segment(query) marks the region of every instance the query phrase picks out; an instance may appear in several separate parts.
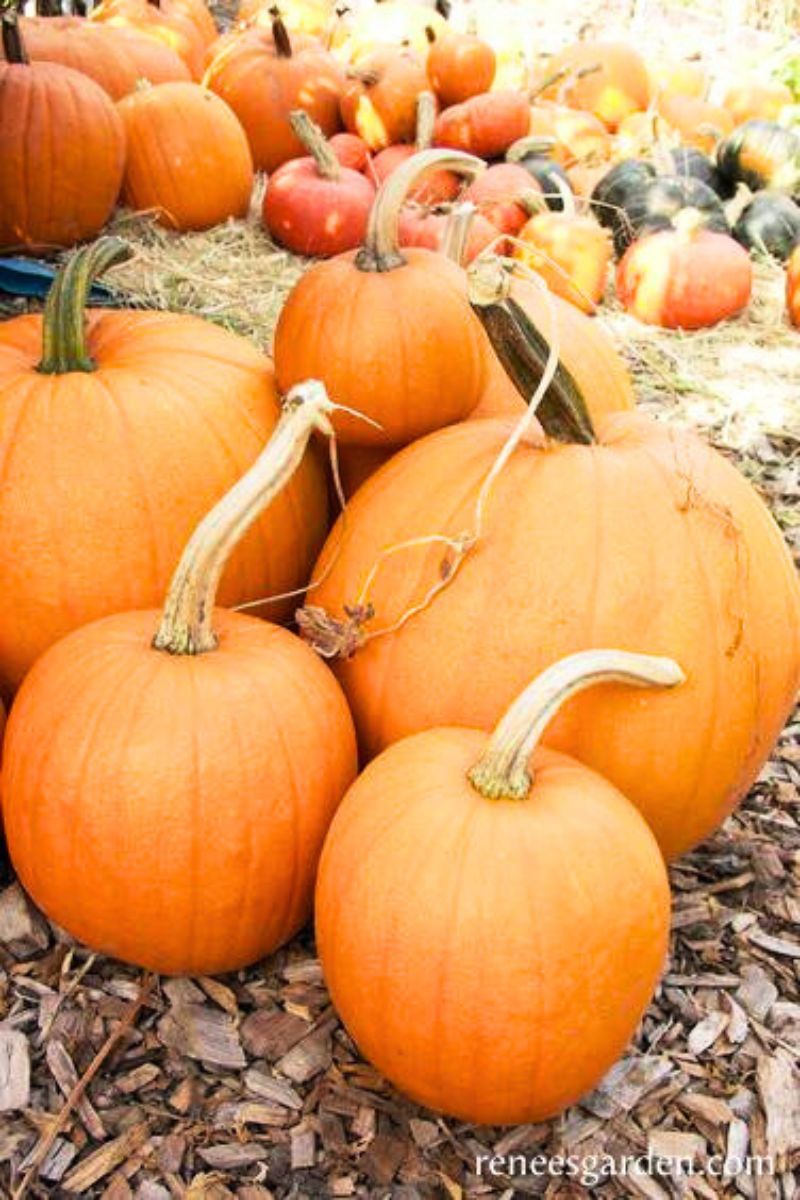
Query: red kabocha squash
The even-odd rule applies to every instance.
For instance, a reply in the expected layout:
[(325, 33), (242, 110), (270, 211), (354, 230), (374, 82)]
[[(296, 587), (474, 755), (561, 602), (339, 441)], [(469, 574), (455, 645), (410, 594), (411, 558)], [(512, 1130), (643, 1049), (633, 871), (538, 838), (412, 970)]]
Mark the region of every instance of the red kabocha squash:
[(46, 250), (67, 246), (95, 237), (111, 215), (121, 188), (125, 156), (125, 137), (122, 123), (108, 95), (90, 77), (54, 62), (29, 62), (14, 12), (4, 12), (1, 18), (5, 59), (0, 68), (0, 249)]
[[(110, 613), (158, 604), (181, 549), (197, 521), (253, 462), (277, 422), (279, 410), (271, 363), (244, 339), (195, 317), (159, 312), (114, 310), (83, 315), (90, 278), (128, 253), (117, 239), (103, 239), (69, 259), (51, 293), (45, 314), (19, 317), (0, 325), (0, 467), (5, 481), (0, 500), (0, 686), (7, 691), (16, 687), (35, 659), (57, 639), (78, 626)], [(233, 558), (220, 596), (231, 606), (302, 586), (326, 531), (327, 503), (322, 465), (310, 459)], [(282, 621), (293, 608), (286, 600), (261, 611)]]
[(541, 187), (521, 165), (509, 163), (500, 163), (491, 166), (474, 181), (465, 191), (464, 200), (473, 203), (484, 217), (501, 233), (515, 236), (524, 225), (530, 216), (530, 205), (542, 197)]
[(365, 142), (357, 135), (346, 132), (339, 132), (329, 139), (329, 144), (342, 166), (367, 174), (371, 163), (371, 157), (369, 149)]
[(526, 96), (510, 90), (499, 90), (473, 97), (463, 103), (446, 108), (437, 118), (434, 140), (436, 145), (451, 148), (487, 159), (501, 158), (512, 144), (528, 134), (530, 123), (530, 107)]
[(617, 271), (617, 295), (629, 312), (645, 323), (689, 330), (712, 325), (735, 315), (748, 305), (752, 288), (752, 265), (748, 252), (729, 235), (695, 227), (695, 215), (688, 209), (685, 221), (680, 213), (676, 220), (677, 228), (648, 235), (633, 243), (622, 258)]
[(547, 61), (546, 74), (550, 84), (541, 90), (541, 97), (557, 99), (571, 107), (593, 112), (612, 132), (630, 112), (647, 109), (650, 99), (650, 82), (646, 65), (635, 49), (626, 43), (616, 42), (583, 41), (573, 43)]
[(278, 384), (282, 392), (305, 379), (321, 379), (334, 402), (365, 415), (380, 428), (346, 412), (334, 414), (333, 423), (342, 442), (396, 447), (469, 414), (481, 395), (485, 350), (482, 332), (467, 303), (463, 271), (443, 256), (420, 248), (399, 252), (397, 231), (399, 214), (407, 193), (427, 170), (452, 170), (472, 175), (483, 168), (478, 160), (444, 151), (427, 151), (397, 169), (379, 191), (372, 210), (366, 242), (359, 252), (341, 255), (306, 272), (290, 294), (280, 315), (275, 334), (275, 355)]
[(678, 95), (666, 95), (659, 98), (657, 102), (658, 113), (666, 122), (668, 126), (679, 134), (683, 144), (693, 147), (707, 154), (711, 154), (720, 140), (733, 131), (734, 121), (729, 111), (724, 107), (710, 103), (704, 100)]
[(90, 20), (113, 26), (134, 29), (172, 48), (185, 62), (194, 80), (199, 79), (203, 70), (206, 49), (216, 35), (216, 30), (209, 31), (205, 23), (199, 20), (194, 12), (190, 12), (183, 0), (159, 0), (159, 5), (143, 0), (102, 0), (101, 4), (92, 10)]
[(416, 133), (418, 96), (429, 88), (423, 65), (414, 55), (391, 47), (376, 50), (347, 71), (347, 78), (343, 88), (340, 103), (342, 119), (348, 130), (359, 135), (373, 152), (385, 149), (394, 143), (413, 142)]
[(793, 252), (787, 263), (786, 288), (786, 300), (788, 315), (794, 325), (800, 328), (800, 244)]
[(141, 87), (118, 104), (118, 110), (124, 122), (127, 138), (127, 156), (122, 200), (134, 210), (154, 212), (160, 222), (178, 231), (204, 230), (235, 217), (247, 216), (254, 182), (253, 163), (246, 135), (234, 113), (222, 99), (202, 86), (188, 81)]
[(610, 234), (590, 215), (580, 215), (573, 211), (542, 211), (532, 216), (518, 233), (518, 239), (513, 249), (513, 256), (541, 276), (553, 292), (590, 315), (595, 313), (604, 293), (613, 252)]
[[(323, 851), (315, 902), (317, 943), (331, 999), (362, 1053), (413, 1101), (462, 1120), (493, 1125), (541, 1121), (558, 1114), (597, 1084), (628, 1044), (664, 970), (670, 923), (670, 893), (665, 867), (654, 838), (633, 806), (607, 781), (572, 758), (538, 746), (539, 737), (556, 709), (589, 684), (670, 686), (682, 680), (680, 670), (671, 660), (594, 650), (551, 666), (515, 701), (490, 738), (476, 728), (436, 728), (401, 741), (383, 752), (352, 785), (335, 817)], [(565, 888), (565, 847), (569, 846), (569, 886)], [(636, 697), (646, 712), (651, 696)]]
[(332, 56), (317, 44), (299, 37), (291, 38), (281, 20), (275, 16), (270, 30), (251, 30), (231, 43), (214, 58), (206, 71), (205, 84), (228, 103), (239, 119), (247, 134), (256, 168), (270, 173), (287, 161), (304, 155), (305, 149), (290, 126), (290, 112), (299, 109), (305, 110), (327, 137), (340, 130), (339, 97), (343, 82), (341, 69)]
[[(487, 488), (487, 477), (506, 447), (512, 424), (488, 420), (467, 422), (436, 432), (398, 455), (358, 491), (315, 568), (314, 577), (323, 580), (299, 617), (306, 635), (327, 656), (350, 654), (337, 664), (367, 759), (409, 734), (443, 725), (489, 729), (530, 678), (565, 655), (603, 645), (673, 655), (687, 675), (687, 684), (644, 705), (624, 689), (605, 687), (570, 701), (547, 733), (546, 744), (577, 757), (617, 786), (643, 813), (668, 858), (677, 856), (715, 830), (756, 779), (792, 707), (800, 680), (800, 586), (789, 554), (762, 500), (731, 464), (693, 435), (634, 413), (618, 413), (593, 427), (586, 410), (559, 387), (536, 412), (550, 439), (521, 439)], [(508, 330), (506, 304), (483, 288), (479, 298), (494, 345), (510, 367), (524, 362), (524, 331), (516, 319)], [(540, 357), (534, 352), (530, 374), (541, 379)]]
[(758, 81), (745, 81), (730, 88), (723, 101), (723, 106), (729, 113), (735, 126), (739, 126), (752, 119), (778, 121), (784, 108), (793, 103), (793, 95), (788, 86), (777, 81), (763, 83)]
[[(376, 154), (372, 162), (372, 172), (377, 184), (381, 184), (403, 163), (417, 153), (431, 148), (436, 117), (436, 98), (429, 90), (419, 94), (417, 101), (416, 139), (414, 145), (398, 144), (387, 147)], [(409, 200), (430, 206), (445, 203), (454, 199), (460, 190), (460, 181), (455, 173), (443, 171), (426, 176), (409, 194)]]
[(197, 975), (236, 970), (274, 951), (309, 918), (317, 860), (329, 822), (356, 770), (355, 736), (345, 700), (331, 673), (295, 634), (241, 613), (214, 609), (216, 587), (230, 551), (299, 464), (312, 431), (327, 428), (328, 402), (320, 399), (318, 384), (291, 395), (270, 443), (257, 462), (197, 528), (176, 568), (163, 610), (119, 613), (78, 629), (49, 650), (35, 666), (16, 699), (3, 771), (3, 817), (12, 860), (24, 887), (51, 918), (94, 949), (159, 972)]
[(451, 30), (438, 37), (430, 26), (428, 32), (430, 44), (426, 65), (429, 82), (444, 107), (460, 104), (474, 96), (488, 92), (494, 80), (496, 69), (496, 56), (491, 46), (473, 34)]
[(360, 246), (366, 235), (369, 216), (375, 196), (375, 187), (362, 173), (343, 166), (319, 129), (301, 109), (291, 115), (293, 129), (308, 150), (310, 156), (286, 162), (269, 179), (263, 203), (263, 222), (276, 241), (296, 253), (310, 256), (329, 257)]
[(177, 53), (167, 45), (128, 28), (97, 24), (78, 17), (21, 18), (20, 28), (30, 62), (49, 61), (70, 67), (94, 79), (113, 100), (118, 100), (134, 90), (141, 79), (154, 84), (191, 79), (189, 69)]

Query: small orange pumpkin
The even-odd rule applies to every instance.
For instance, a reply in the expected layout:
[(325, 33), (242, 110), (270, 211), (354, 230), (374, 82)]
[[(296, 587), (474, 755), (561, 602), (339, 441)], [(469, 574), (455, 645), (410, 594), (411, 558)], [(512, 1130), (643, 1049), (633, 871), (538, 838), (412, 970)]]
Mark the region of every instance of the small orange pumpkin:
[[(565, 105), (541, 100), (531, 106), (529, 136), (536, 140), (541, 138), (552, 139), (551, 155), (566, 168), (583, 161), (602, 162), (610, 158), (613, 145), (612, 138), (603, 122), (593, 113), (572, 109)], [(524, 137), (519, 146), (526, 145)], [(516, 150), (512, 145), (509, 154)]]
[(80, 628), (50, 649), (36, 665), (17, 696), (10, 724), (3, 774), (3, 817), (12, 860), (24, 886), (50, 917), (95, 949), (161, 973), (206, 974), (235, 970), (267, 955), (293, 935), (309, 918), (317, 860), (328, 824), (356, 770), (355, 736), (346, 702), (330, 672), (292, 632), (250, 616), (214, 608), (217, 585), (230, 551), (298, 467), (313, 430), (326, 430), (330, 405), (314, 385), (289, 395), (275, 434), (257, 461), (195, 530), (176, 568), (163, 611), (125, 611)]
[(709, 88), (709, 74), (702, 62), (690, 59), (670, 60), (649, 64), (652, 95), (681, 95), (704, 100)]
[(451, 148), (486, 159), (501, 158), (514, 142), (527, 135), (530, 125), (530, 108), (526, 96), (510, 90), (500, 90), (472, 97), (463, 103), (446, 108), (439, 116), (436, 125), (434, 139), (436, 145)]
[(340, 101), (342, 120), (348, 130), (359, 135), (373, 151), (383, 150), (395, 143), (413, 142), (416, 133), (418, 96), (429, 88), (423, 65), (413, 54), (388, 47), (383, 49), (377, 49), (348, 70)]
[(253, 163), (246, 135), (233, 111), (213, 92), (192, 82), (179, 82), (140, 87), (117, 105), (127, 134), (127, 156), (122, 198), (133, 210), (154, 212), (163, 224), (180, 231), (205, 230), (230, 218), (247, 216), (254, 182)]
[[(417, 152), (431, 148), (437, 111), (436, 98), (431, 91), (422, 91), (417, 98), (416, 111), (416, 137), (414, 145), (396, 144), (389, 146), (375, 155), (371, 163), (372, 174), (378, 186), (402, 164)], [(451, 172), (439, 172), (425, 177), (409, 195), (409, 200), (426, 206), (446, 203), (456, 197), (460, 189), (460, 182), (457, 176)]]
[(494, 80), (496, 68), (496, 56), (492, 47), (475, 35), (450, 30), (439, 37), (429, 26), (428, 34), (431, 44), (426, 63), (427, 74), (431, 85), (443, 106), (452, 106), (489, 91)]
[(481, 214), (493, 224), (500, 233), (516, 235), (528, 219), (531, 205), (542, 195), (541, 187), (520, 164), (508, 163), (491, 164), (465, 191), (464, 200), (474, 203)]
[(618, 42), (581, 41), (572, 44), (548, 60), (546, 70), (549, 85), (541, 90), (541, 99), (556, 99), (574, 108), (592, 112), (612, 131), (633, 111), (647, 109), (650, 99), (650, 80), (644, 60), (630, 44)]
[(185, 0), (159, 0), (158, 4), (143, 0), (103, 0), (92, 11), (89, 19), (115, 27), (132, 28), (172, 48), (185, 62), (194, 80), (200, 79), (203, 70), (206, 49), (217, 34), (207, 10), (206, 17), (210, 24), (199, 16), (199, 5), (191, 5)]
[(800, 245), (797, 246), (790, 257), (787, 264), (786, 287), (786, 301), (789, 317), (794, 325), (800, 328)]
[(765, 83), (745, 81), (733, 86), (727, 93), (723, 101), (724, 108), (728, 110), (735, 126), (739, 126), (752, 119), (777, 121), (785, 107), (793, 103), (793, 95), (788, 86), (777, 81)]
[[(557, 1114), (593, 1087), (623, 1051), (649, 1002), (665, 963), (670, 921), (670, 888), (658, 846), (640, 815), (609, 782), (574, 759), (537, 746), (539, 737), (557, 709), (574, 694), (594, 683), (674, 686), (683, 676), (672, 661), (606, 650), (569, 657), (546, 670), (513, 704), (490, 737), (477, 728), (435, 728), (400, 741), (374, 760), (349, 790), (332, 824), (322, 855), (315, 902), (317, 942), (330, 997), (361, 1052), (412, 1100), (462, 1120), (490, 1125), (542, 1121)], [(569, 872), (565, 887), (565, 848), (569, 846)]]
[(704, 100), (680, 95), (665, 95), (658, 98), (657, 105), (658, 112), (668, 125), (679, 134), (683, 143), (708, 154), (712, 153), (719, 141), (734, 129), (734, 121), (728, 109), (708, 102)]
[(533, 215), (518, 233), (518, 240), (513, 249), (513, 256), (541, 275), (553, 292), (589, 314), (595, 312), (604, 294), (612, 252), (611, 235), (590, 215), (579, 215), (575, 212), (542, 211)]

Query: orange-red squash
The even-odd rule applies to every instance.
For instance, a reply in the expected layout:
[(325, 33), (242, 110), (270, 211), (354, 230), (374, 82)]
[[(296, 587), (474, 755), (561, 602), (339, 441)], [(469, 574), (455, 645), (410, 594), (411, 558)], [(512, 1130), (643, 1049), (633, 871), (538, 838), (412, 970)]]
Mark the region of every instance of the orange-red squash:
[(418, 97), (429, 88), (423, 64), (412, 54), (392, 47), (384, 47), (376, 50), (348, 70), (340, 101), (342, 119), (348, 130), (361, 136), (372, 151), (380, 151), (395, 143), (412, 142), (416, 134)]
[(450, 30), (438, 37), (433, 29), (429, 29), (429, 39), (431, 43), (426, 62), (426, 68), (429, 81), (443, 106), (452, 106), (489, 91), (494, 80), (496, 68), (496, 56), (491, 46), (473, 34)]
[(786, 300), (788, 315), (793, 324), (800, 328), (800, 245), (793, 252), (787, 263), (786, 286)]
[[(372, 762), (348, 792), (334, 819), (321, 859), (315, 906), (318, 949), (332, 1000), (358, 1047), (398, 1088), (417, 1102), (462, 1120), (493, 1125), (545, 1120), (560, 1112), (593, 1087), (626, 1047), (654, 991), (665, 962), (670, 916), (669, 886), (658, 846), (637, 811), (610, 783), (572, 758), (535, 745), (554, 709), (589, 683), (615, 683), (618, 694), (630, 695), (625, 683), (674, 685), (682, 676), (671, 661), (597, 650), (554, 665), (518, 698), (490, 738), (478, 728), (435, 728), (396, 743)], [(647, 713), (653, 696), (636, 694), (636, 705)]]
[(530, 107), (526, 96), (510, 90), (499, 90), (472, 97), (464, 102), (445, 109), (437, 118), (434, 140), (436, 145), (455, 149), (489, 159), (501, 157), (512, 144), (528, 134), (530, 123)]
[(355, 740), (347, 704), (330, 672), (293, 633), (247, 615), (213, 609), (217, 583), (231, 549), (300, 462), (312, 429), (326, 427), (328, 405), (313, 387), (293, 394), (266, 451), (195, 531), (177, 566), (160, 621), (158, 611), (126, 611), (82, 627), (48, 651), (32, 671), (14, 703), (3, 773), (3, 817), (12, 859), (23, 885), (51, 918), (94, 949), (163, 973), (208, 974), (236, 969), (267, 955), (294, 934), (309, 917), (317, 858), (330, 820), (356, 769)]
[[(114, 239), (104, 239), (71, 259), (51, 293), (46, 314), (18, 317), (0, 325), (0, 468), (5, 482), (0, 497), (0, 688), (14, 690), (35, 659), (54, 641), (76, 627), (106, 614), (158, 604), (184, 542), (201, 516), (253, 462), (277, 422), (279, 410), (271, 363), (244, 339), (192, 316), (146, 311), (93, 311), (82, 316), (90, 278), (125, 254), (125, 246)], [(288, 488), (234, 555), (220, 597), (228, 606), (302, 586), (326, 529), (327, 503), (322, 465), (308, 458)], [(260, 610), (269, 617), (282, 620), (293, 607), (285, 602)]]

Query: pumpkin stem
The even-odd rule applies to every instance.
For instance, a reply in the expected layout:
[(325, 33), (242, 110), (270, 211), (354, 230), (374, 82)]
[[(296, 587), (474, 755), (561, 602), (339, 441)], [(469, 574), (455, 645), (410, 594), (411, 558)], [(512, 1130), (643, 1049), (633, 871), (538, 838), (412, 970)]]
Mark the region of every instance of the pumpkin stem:
[(304, 110), (293, 110), (288, 117), (294, 133), (314, 160), (320, 177), (336, 182), (341, 179), (341, 164), (321, 129)]
[(601, 683), (625, 683), (642, 687), (673, 687), (685, 681), (685, 676), (678, 664), (669, 658), (642, 655), (618, 650), (588, 650), (571, 655), (550, 666), (521, 693), (495, 727), (484, 753), (468, 773), (469, 783), (487, 799), (526, 799), (533, 782), (529, 761), (548, 724), (567, 701), (579, 692)]
[(96, 368), (88, 350), (86, 331), (86, 310), (93, 282), (109, 268), (130, 258), (133, 252), (127, 243), (115, 237), (105, 237), (73, 254), (59, 270), (48, 294), (43, 316), (43, 354), (37, 370), (43, 374), (66, 374), (74, 372), (91, 372)]
[(280, 10), (276, 5), (269, 9), (273, 39), (278, 58), (289, 58), (293, 56), (293, 49), (290, 37), (283, 20)]
[[(542, 379), (549, 356), (549, 344), (511, 294), (511, 277), (499, 258), (479, 258), (468, 269), (468, 294), (472, 308), (480, 319), (505, 370), (524, 399), (530, 400)], [(595, 431), (583, 396), (569, 372), (561, 364), (537, 408), (536, 415), (548, 435), (559, 441), (586, 444), (596, 441)]]
[(431, 91), (423, 91), (418, 95), (416, 109), (416, 130), (415, 147), (418, 152), (430, 149), (433, 143), (435, 123), (437, 112), (437, 104), (435, 94)]
[(374, 272), (389, 271), (404, 265), (406, 261), (400, 251), (398, 239), (398, 224), (400, 212), (409, 193), (423, 176), (433, 170), (449, 170), (472, 179), (485, 169), (486, 163), (474, 156), (446, 149), (430, 149), (416, 154), (403, 163), (381, 185), (371, 210), (365, 243), (356, 256), (355, 264), (359, 270)]
[(285, 398), (280, 418), (265, 448), (251, 467), (198, 525), (185, 548), (171, 581), (159, 627), (153, 642), (154, 648), (176, 655), (195, 655), (214, 650), (218, 639), (212, 626), (215, 599), (220, 579), (229, 557), (245, 533), (287, 484), (300, 464), (312, 434), (316, 431), (332, 436), (329, 415), (335, 407), (319, 381), (307, 381), (290, 390)]
[(463, 266), (469, 232), (477, 210), (475, 205), (468, 200), (452, 207), (446, 222), (440, 248), (440, 252), (458, 265)]
[(516, 163), (530, 155), (549, 158), (558, 141), (555, 137), (540, 135), (529, 135), (519, 139), (510, 146), (505, 157), (507, 162)]
[(436, 31), (430, 25), (426, 25), (425, 29), (425, 33), (426, 39), (429, 45), (433, 45), (437, 39)]
[(13, 9), (2, 11), (2, 42), (5, 59), (9, 64), (20, 65), (29, 65), (29, 58), (23, 42), (18, 22), (18, 13)]

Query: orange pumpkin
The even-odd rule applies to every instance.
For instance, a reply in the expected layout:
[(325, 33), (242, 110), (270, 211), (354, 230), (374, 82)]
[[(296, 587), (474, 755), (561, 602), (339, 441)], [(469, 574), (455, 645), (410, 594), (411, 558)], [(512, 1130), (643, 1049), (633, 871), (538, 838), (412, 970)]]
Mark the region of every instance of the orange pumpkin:
[(185, 61), (193, 79), (200, 79), (204, 66), (205, 50), (216, 35), (216, 29), (198, 16), (197, 5), (190, 6), (187, 0), (159, 0), (158, 5), (145, 0), (103, 0), (92, 12), (89, 19), (116, 27), (133, 28), (171, 48)]
[[(580, 111), (552, 102), (540, 101), (531, 106), (529, 136), (536, 140), (543, 138), (552, 139), (551, 157), (566, 167), (585, 161), (600, 162), (609, 160), (613, 145), (612, 138), (603, 122), (591, 112)], [(522, 138), (521, 147), (526, 143)]]
[(333, 422), (341, 442), (367, 445), (400, 446), (435, 428), (466, 417), (480, 398), (485, 354), (482, 332), (467, 304), (463, 271), (444, 257), (428, 249), (398, 250), (398, 216), (409, 189), (415, 187), (426, 170), (453, 170), (472, 175), (483, 166), (472, 158), (443, 151), (426, 151), (414, 157), (393, 173), (382, 187), (373, 207), (367, 238), (362, 249), (313, 266), (295, 286), (281, 312), (275, 334), (275, 362), (281, 392), (307, 378), (321, 379), (333, 400), (379, 423), (380, 428), (346, 412), (336, 413)]
[(290, 38), (280, 19), (274, 17), (271, 29), (250, 30), (231, 41), (212, 60), (204, 79), (206, 85), (224, 99), (235, 112), (247, 134), (256, 169), (270, 173), (287, 161), (304, 155), (305, 149), (291, 128), (290, 113), (298, 109), (305, 111), (327, 137), (340, 130), (339, 97), (343, 82), (341, 69), (333, 58), (317, 44), (300, 37)]
[(728, 235), (705, 229), (696, 229), (690, 222), (695, 215), (690, 212), (688, 225), (674, 230), (665, 230), (640, 238), (629, 247), (619, 265), (617, 273), (617, 295), (629, 312), (643, 322), (671, 328), (695, 329), (711, 325), (735, 315), (748, 305), (752, 288), (752, 265), (748, 252)]
[(627, 43), (613, 42), (582, 41), (573, 43), (547, 61), (547, 77), (554, 82), (540, 92), (542, 99), (557, 99), (571, 107), (593, 112), (612, 132), (630, 112), (647, 109), (650, 99), (650, 81), (645, 63), (635, 49)]
[(433, 30), (428, 30), (431, 44), (426, 63), (427, 74), (431, 86), (444, 106), (459, 104), (475, 96), (489, 91), (494, 80), (496, 68), (496, 56), (492, 47), (473, 34), (449, 30), (438, 38)]
[(745, 81), (730, 88), (723, 101), (723, 106), (730, 113), (734, 126), (739, 126), (752, 119), (777, 121), (783, 109), (793, 103), (793, 95), (788, 86), (777, 81), (765, 83)]
[(301, 640), (284, 629), (242, 614), (214, 609), (217, 582), (234, 545), (297, 467), (313, 429), (326, 428), (328, 408), (312, 385), (292, 396), (270, 443), (257, 462), (197, 528), (176, 569), (161, 620), (157, 611), (123, 612), (80, 628), (49, 650), (35, 666), (14, 703), (3, 775), (3, 816), (12, 860), (24, 886), (49, 916), (93, 948), (159, 972), (201, 974), (235, 970), (265, 956), (291, 937), (309, 918), (317, 859), (330, 820), (356, 770), (355, 738), (346, 703), (332, 675)]
[(516, 235), (528, 219), (531, 205), (542, 195), (541, 187), (523, 167), (514, 163), (498, 163), (491, 166), (468, 187), (464, 194), (464, 199), (473, 203), (500, 233)]
[(522, 94), (508, 90), (499, 90), (473, 97), (464, 102), (445, 109), (438, 117), (435, 128), (434, 141), (436, 145), (456, 149), (486, 159), (502, 157), (511, 145), (529, 133), (530, 109), (527, 98)]
[(134, 29), (93, 23), (78, 17), (21, 18), (20, 27), (29, 61), (49, 61), (70, 67), (94, 79), (112, 99), (117, 100), (133, 91), (141, 79), (154, 83), (191, 79), (189, 69), (177, 53), (167, 45), (146, 36)]
[(139, 88), (117, 106), (126, 130), (128, 148), (123, 190), (124, 203), (138, 211), (152, 211), (163, 224), (180, 231), (207, 229), (228, 219), (247, 216), (254, 182), (253, 164), (246, 135), (234, 113), (223, 100), (209, 90), (189, 81)]
[[(427, 207), (408, 203), (401, 209), (398, 222), (398, 243), (401, 248), (420, 247), (432, 250), (439, 250), (443, 248), (449, 217), (446, 206)], [(484, 250), (498, 241), (498, 229), (485, 217), (477, 213), (470, 227), (463, 259), (464, 263), (469, 263)]]
[[(542, 1121), (557, 1114), (592, 1088), (621, 1054), (649, 1002), (665, 963), (670, 919), (669, 884), (657, 844), (638, 813), (610, 783), (575, 760), (535, 744), (554, 709), (590, 683), (675, 684), (682, 677), (674, 662), (597, 650), (554, 665), (520, 696), (490, 737), (476, 728), (433, 728), (384, 750), (350, 788), (333, 822), (322, 856), (315, 903), (318, 948), (332, 1001), (362, 1053), (412, 1100), (462, 1120), (493, 1125)], [(565, 846), (569, 846), (568, 887), (565, 883)], [(651, 696), (637, 700), (646, 712)]]
[(376, 50), (348, 70), (340, 101), (342, 120), (348, 130), (359, 135), (373, 151), (383, 150), (395, 143), (412, 142), (416, 136), (418, 96), (428, 90), (428, 82), (423, 65), (414, 55), (391, 47)]
[(125, 138), (122, 124), (108, 95), (89, 77), (57, 63), (28, 61), (14, 13), (2, 13), (2, 38), (6, 61), (0, 63), (0, 249), (47, 250), (94, 238), (111, 215), (121, 187), (125, 153)]
[(712, 153), (718, 142), (733, 130), (734, 122), (729, 111), (725, 108), (703, 100), (679, 95), (667, 95), (659, 97), (657, 104), (658, 112), (672, 129), (679, 133), (683, 143), (696, 148), (708, 154)]
[(358, 171), (365, 174), (369, 174), (369, 168), (372, 160), (368, 146), (361, 138), (348, 132), (339, 132), (329, 139), (330, 146), (338, 158), (341, 165)]
[[(278, 420), (278, 401), (270, 362), (245, 340), (199, 318), (171, 313), (121, 310), (88, 313), (84, 332), (82, 316), (90, 278), (127, 253), (117, 239), (104, 239), (70, 259), (51, 294), (45, 314), (17, 317), (0, 325), (0, 467), (4, 480), (0, 507), (0, 686), (11, 691), (44, 649), (73, 628), (110, 613), (159, 603), (181, 548), (198, 519), (254, 460)], [(322, 466), (309, 459), (285, 493), (235, 555), (222, 590), (222, 603), (233, 605), (284, 592), (303, 583), (326, 530), (327, 506)], [(262, 610), (279, 621), (292, 611), (286, 601)]]
[(664, 94), (686, 96), (698, 99), (705, 99), (709, 85), (709, 77), (706, 69), (701, 62), (689, 59), (671, 60), (649, 64), (649, 71), (651, 83), (651, 90), (654, 95)]
[(800, 244), (793, 252), (787, 263), (786, 288), (786, 300), (788, 315), (794, 325), (800, 328)]
[[(800, 588), (790, 556), (763, 503), (747, 481), (721, 456), (691, 434), (632, 413), (618, 413), (592, 426), (584, 405), (566, 406), (564, 393), (536, 412), (550, 437), (519, 442), (489, 490), (477, 545), (467, 539), (476, 526), (476, 502), (513, 426), (503, 421), (471, 421), (434, 433), (396, 457), (361, 488), (332, 534), (313, 575), (323, 580), (301, 618), (306, 635), (328, 656), (349, 652), (336, 666), (354, 715), (364, 756), (372, 756), (409, 734), (443, 725), (488, 729), (531, 677), (567, 654), (604, 645), (674, 654), (689, 681), (674, 693), (654, 695), (647, 707), (619, 688), (603, 688), (569, 702), (548, 732), (547, 743), (580, 759), (612, 782), (640, 808), (668, 858), (680, 854), (716, 828), (756, 779), (791, 709), (800, 681)], [(484, 314), (497, 322), (493, 342), (503, 356), (504, 304), (490, 300)], [(526, 347), (517, 327), (512, 339), (513, 358), (519, 365)], [(542, 375), (536, 354), (530, 372)]]
[(518, 233), (518, 240), (513, 249), (513, 256), (541, 275), (553, 292), (589, 314), (594, 313), (604, 294), (613, 251), (610, 236), (592, 216), (567, 212), (545, 211), (533, 215)]

